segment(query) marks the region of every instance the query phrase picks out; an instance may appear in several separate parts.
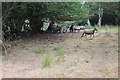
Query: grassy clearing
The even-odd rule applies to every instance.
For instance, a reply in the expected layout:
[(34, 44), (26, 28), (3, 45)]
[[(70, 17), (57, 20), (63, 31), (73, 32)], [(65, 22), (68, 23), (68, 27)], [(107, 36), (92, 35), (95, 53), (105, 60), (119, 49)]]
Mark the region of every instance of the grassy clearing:
[(43, 60), (43, 67), (50, 67), (51, 66), (52, 58), (51, 60), (51, 56), (52, 55), (48, 54), (44, 57), (46, 58)]
[(54, 47), (53, 51), (54, 50), (55, 50), (57, 54), (57, 61), (59, 62), (64, 60), (65, 48), (62, 46), (57, 46), (59, 47)]

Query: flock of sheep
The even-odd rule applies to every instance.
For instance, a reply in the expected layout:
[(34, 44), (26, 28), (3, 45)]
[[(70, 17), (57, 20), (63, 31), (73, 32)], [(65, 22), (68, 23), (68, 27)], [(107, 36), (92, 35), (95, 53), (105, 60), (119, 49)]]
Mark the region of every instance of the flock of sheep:
[[(92, 29), (86, 29), (86, 26), (80, 26), (70, 25), (68, 26), (64, 25), (60, 27), (53, 27), (52, 29), (52, 33), (57, 33), (55, 32), (60, 33), (72, 32), (71, 33), (78, 31), (76, 32), (80, 32), (80, 30), (84, 30), (81, 37), (88, 35), (90, 35), (91, 38), (92, 34), (94, 38), (94, 34), (96, 30), (97, 32), (97, 29), (96, 28)], [(2, 46), (5, 52), (5, 54), (7, 54), (7, 50), (5, 46), (5, 45), (1, 39), (0, 41), (0, 46)]]
[(71, 24), (73, 25), (67, 25), (57, 26), (53, 26), (52, 29), (52, 33), (60, 33), (73, 32), (77, 32), (75, 31), (80, 32), (78, 31), (86, 29), (86, 26), (78, 26)]
[(60, 27), (56, 26), (58, 27), (53, 27), (52, 29), (52, 33), (61, 33), (72, 32), (70, 33), (76, 32), (80, 32), (80, 30), (84, 30), (84, 32), (83, 32), (81, 37), (85, 36), (83, 35), (87, 36), (85, 35), (90, 35), (91, 38), (92, 34), (94, 38), (94, 35), (95, 31), (99, 31), (95, 28), (93, 29), (86, 29), (87, 26), (78, 26), (71, 24), (73, 25), (63, 25)]

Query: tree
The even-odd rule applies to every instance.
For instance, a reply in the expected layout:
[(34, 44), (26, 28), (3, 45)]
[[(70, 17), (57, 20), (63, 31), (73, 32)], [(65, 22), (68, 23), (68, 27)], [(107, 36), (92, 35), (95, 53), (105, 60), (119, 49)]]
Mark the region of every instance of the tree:
[[(88, 13), (88, 17), (91, 18), (95, 17), (96, 15), (98, 18), (98, 23), (97, 23), (100, 27), (103, 23), (104, 18), (105, 19), (107, 15), (112, 15), (115, 19), (115, 23), (117, 26), (119, 16), (118, 11), (118, 2), (96, 2), (98, 3), (93, 2), (87, 3), (86, 1), (85, 5), (87, 9)], [(107, 20), (109, 20), (108, 18)], [(105, 24), (105, 21), (104, 22)]]

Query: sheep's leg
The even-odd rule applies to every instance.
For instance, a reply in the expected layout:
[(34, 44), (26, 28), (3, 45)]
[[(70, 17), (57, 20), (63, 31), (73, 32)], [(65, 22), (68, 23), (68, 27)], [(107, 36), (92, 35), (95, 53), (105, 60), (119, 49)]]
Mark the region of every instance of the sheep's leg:
[[(90, 38), (89, 37), (89, 35), (86, 34), (86, 39)], [(87, 37), (87, 36), (88, 36), (88, 37)]]
[(85, 33), (83, 33), (81, 37), (83, 37)]
[(85, 36), (87, 36), (86, 33)]
[(91, 36), (92, 36), (90, 33), (90, 38), (91, 40)]
[(73, 30), (71, 30), (71, 33), (73, 33)]

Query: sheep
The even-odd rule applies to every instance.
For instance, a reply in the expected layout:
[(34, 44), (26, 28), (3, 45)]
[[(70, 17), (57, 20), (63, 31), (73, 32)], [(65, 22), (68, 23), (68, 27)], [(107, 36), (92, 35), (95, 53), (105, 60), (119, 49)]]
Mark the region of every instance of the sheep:
[(85, 33), (85, 37), (86, 35), (90, 35), (90, 38), (92, 34), (94, 39), (94, 35), (95, 31), (99, 31), (95, 28), (93, 29), (85, 29), (81, 37), (83, 37)]
[(87, 28), (84, 26), (73, 26), (74, 31), (76, 31), (80, 32), (80, 30), (83, 30)]
[(62, 25), (61, 28), (61, 33), (65, 33), (68, 32), (69, 26), (67, 25)]

